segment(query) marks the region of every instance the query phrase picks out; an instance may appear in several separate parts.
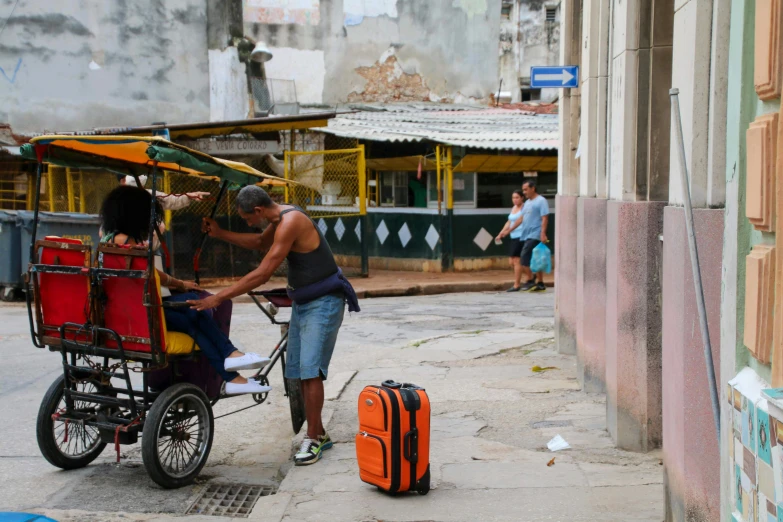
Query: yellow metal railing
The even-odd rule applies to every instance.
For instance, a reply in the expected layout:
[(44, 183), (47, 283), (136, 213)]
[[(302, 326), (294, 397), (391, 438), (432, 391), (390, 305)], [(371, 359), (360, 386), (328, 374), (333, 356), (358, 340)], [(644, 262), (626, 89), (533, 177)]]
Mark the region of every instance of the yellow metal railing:
[(299, 206), (306, 210), (311, 217), (342, 217), (366, 214), (367, 202), (367, 181), (364, 146), (353, 148), (310, 151), (285, 151), (285, 178), (296, 182), (295, 185), (285, 186), (285, 202)]

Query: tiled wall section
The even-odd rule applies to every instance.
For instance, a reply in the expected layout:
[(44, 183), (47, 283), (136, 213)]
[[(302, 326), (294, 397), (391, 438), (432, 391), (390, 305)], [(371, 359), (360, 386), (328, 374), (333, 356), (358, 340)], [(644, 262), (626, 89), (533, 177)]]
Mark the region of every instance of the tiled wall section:
[(783, 522), (783, 410), (775, 408), (771, 397), (778, 396), (783, 399), (783, 389), (764, 389), (764, 383), (747, 367), (733, 380), (729, 383), (727, 391), (732, 414), (727, 421), (733, 424), (733, 443), (730, 458), (733, 463), (733, 521), (738, 522)]

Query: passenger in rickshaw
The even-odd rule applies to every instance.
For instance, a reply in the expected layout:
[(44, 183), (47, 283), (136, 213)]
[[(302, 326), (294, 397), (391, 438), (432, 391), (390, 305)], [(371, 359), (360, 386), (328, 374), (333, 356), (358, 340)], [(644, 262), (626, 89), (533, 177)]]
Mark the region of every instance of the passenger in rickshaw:
[[(270, 391), (272, 387), (262, 385), (258, 381), (241, 376), (236, 370), (255, 369), (260, 368), (269, 363), (270, 359), (251, 352), (245, 353), (237, 349), (230, 339), (223, 333), (208, 314), (187, 308), (164, 308), (165, 323), (169, 330), (188, 334), (194, 339), (209, 362), (226, 383), (225, 392), (230, 395), (252, 393), (264, 393)], [(121, 245), (146, 246), (150, 230), (151, 197), (147, 191), (133, 186), (119, 186), (110, 192), (101, 206), (102, 233), (101, 243)], [(181, 281), (158, 269), (163, 300), (182, 302), (202, 298), (195, 292), (201, 289), (193, 282)], [(158, 201), (156, 215), (163, 215)], [(167, 289), (183, 292), (172, 296)]]

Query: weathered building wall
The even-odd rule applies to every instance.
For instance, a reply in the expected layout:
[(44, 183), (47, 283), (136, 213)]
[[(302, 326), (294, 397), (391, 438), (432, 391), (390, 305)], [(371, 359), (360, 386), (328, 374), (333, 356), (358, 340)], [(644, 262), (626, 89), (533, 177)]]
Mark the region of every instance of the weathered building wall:
[(500, 30), (501, 0), (435, 0), (424, 2), (416, 0), (302, 0), (292, 3), (275, 0), (245, 0), (245, 35), (258, 41), (265, 41), (275, 55), (266, 65), (267, 77), (277, 79), (294, 79), (297, 84), (297, 94), (301, 103), (337, 103), (349, 101), (400, 101), (487, 99), (498, 88), (498, 70), (497, 46)]
[[(41, 0), (21, 0), (8, 20), (0, 41), (0, 121), (10, 123), (15, 132), (39, 132), (43, 130), (68, 130), (105, 126), (149, 124), (154, 121), (178, 122), (208, 120), (210, 99), (207, 47), (207, 0), (71, 0), (56, 2)], [(0, 12), (5, 16), (10, 15), (14, 0), (0, 0)]]
[[(560, 15), (560, 2), (536, 0), (514, 0), (507, 18), (501, 18), (499, 53), (499, 74), (503, 81), (502, 90), (511, 92), (512, 102), (521, 102), (521, 90), (524, 85), (529, 86), (531, 66), (559, 65)], [(541, 94), (542, 101), (551, 101), (558, 97), (558, 89), (544, 89)], [(554, 20), (547, 21), (547, 8), (553, 9), (555, 13)]]

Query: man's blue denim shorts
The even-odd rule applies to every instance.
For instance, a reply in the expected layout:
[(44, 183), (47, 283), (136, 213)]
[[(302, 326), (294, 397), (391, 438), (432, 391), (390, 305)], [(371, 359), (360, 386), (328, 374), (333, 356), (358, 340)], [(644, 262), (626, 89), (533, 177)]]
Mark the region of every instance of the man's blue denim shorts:
[(285, 374), (287, 378), (307, 380), (319, 377), (326, 381), (330, 361), (334, 350), (339, 329), (343, 321), (345, 306), (343, 297), (336, 295), (327, 295), (304, 304), (293, 304), (290, 322)]

